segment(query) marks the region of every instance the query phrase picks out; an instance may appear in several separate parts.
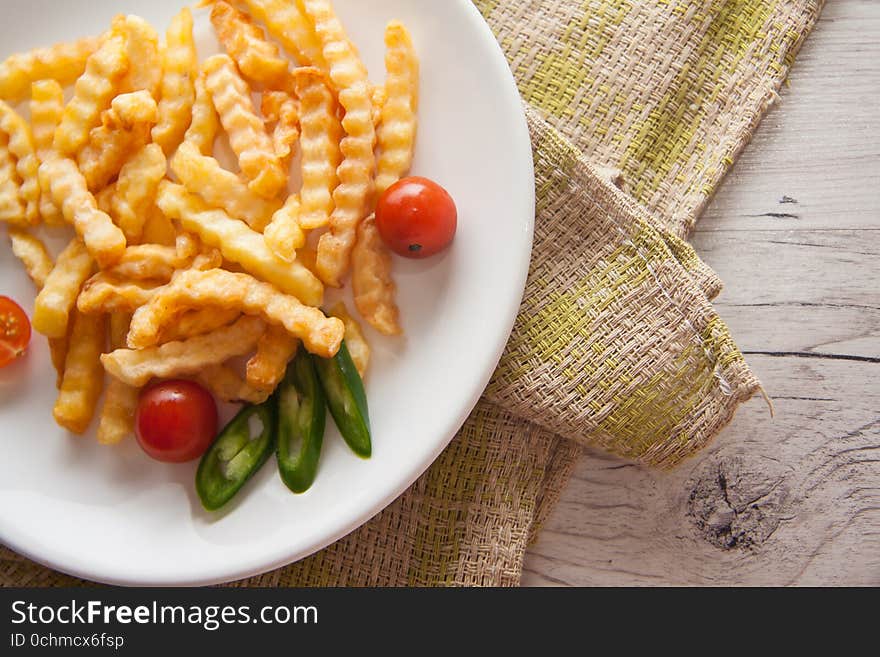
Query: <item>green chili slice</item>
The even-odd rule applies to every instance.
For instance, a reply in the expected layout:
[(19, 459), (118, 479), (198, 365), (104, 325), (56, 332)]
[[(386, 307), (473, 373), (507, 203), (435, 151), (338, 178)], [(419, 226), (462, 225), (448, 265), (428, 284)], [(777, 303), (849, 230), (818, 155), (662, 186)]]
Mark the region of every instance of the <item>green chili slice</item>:
[(228, 423), (202, 458), (196, 474), (196, 489), (204, 507), (210, 511), (217, 510), (230, 500), (266, 461), (275, 448), (277, 401), (274, 394), (264, 403), (245, 407)]
[(369, 458), (371, 454), (371, 437), (366, 397), (362, 380), (343, 341), (337, 354), (329, 359), (315, 358), (314, 362), (320, 382), (326, 397), (327, 405), (336, 424), (349, 447), (358, 455), (364, 458)]
[(286, 375), (276, 392), (278, 400), (277, 459), (280, 476), (287, 487), (295, 493), (305, 492), (312, 484), (315, 478), (322, 447), (326, 415), (325, 397), (317, 376), (312, 356), (301, 348), (293, 362), (288, 367)]

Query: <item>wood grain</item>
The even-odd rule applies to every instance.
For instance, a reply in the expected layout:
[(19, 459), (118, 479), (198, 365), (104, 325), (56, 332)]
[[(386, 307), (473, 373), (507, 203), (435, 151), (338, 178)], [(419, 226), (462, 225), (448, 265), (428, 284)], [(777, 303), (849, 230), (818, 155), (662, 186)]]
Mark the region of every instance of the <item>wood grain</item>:
[(762, 400), (749, 401), (708, 449), (670, 473), (652, 471), (597, 452), (585, 452), (558, 506), (526, 558), (523, 585), (880, 585), (880, 245), (880, 40), (880, 3), (862, 0), (828, 2), (818, 25), (803, 48), (777, 106), (767, 116), (697, 226), (692, 241), (703, 258), (717, 271), (727, 286), (715, 303), (773, 400), (776, 415), (771, 419)]

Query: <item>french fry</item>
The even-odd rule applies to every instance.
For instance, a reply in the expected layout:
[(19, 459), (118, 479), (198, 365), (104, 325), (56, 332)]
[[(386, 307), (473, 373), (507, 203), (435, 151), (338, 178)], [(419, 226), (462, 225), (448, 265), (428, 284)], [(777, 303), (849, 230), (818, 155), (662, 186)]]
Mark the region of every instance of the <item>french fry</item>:
[(236, 372), (226, 365), (221, 364), (208, 366), (195, 375), (195, 379), (214, 394), (221, 401), (229, 403), (242, 403), (259, 404), (267, 400), (272, 391), (261, 391), (251, 386), (239, 376)]
[(146, 89), (135, 92), (120, 95), (113, 99), (110, 110), (105, 111), (102, 115), (102, 125), (91, 130), (88, 144), (81, 149), (77, 157), (79, 167), (85, 178), (90, 191), (96, 192), (106, 186), (113, 177), (117, 176), (132, 151), (137, 151), (149, 140), (151, 127), (156, 123), (158, 116), (157, 103)]
[(40, 80), (54, 80), (63, 86), (71, 84), (82, 75), (86, 68), (87, 61), (90, 55), (98, 49), (99, 38), (88, 37), (69, 43), (59, 43), (47, 48), (41, 48), (22, 53), (13, 54), (0, 64), (0, 97), (11, 103), (16, 103), (25, 99), (33, 83)]
[(271, 223), (266, 227), (264, 234), (266, 244), (277, 257), (288, 262), (294, 261), (296, 257), (296, 250), (303, 247), (306, 241), (306, 236), (299, 224), (300, 202), (298, 195), (292, 194), (288, 198), (284, 205), (273, 215)]
[[(10, 229), (9, 234), (12, 244), (13, 253), (21, 260), (27, 272), (39, 291), (43, 288), (54, 267), (53, 261), (42, 241), (29, 233), (16, 229)], [(57, 373), (56, 382), (56, 387), (60, 387), (63, 375), (68, 343), (68, 337), (66, 333), (63, 337), (55, 338), (48, 338), (51, 360)]]
[[(119, 380), (111, 377), (107, 384), (104, 399), (97, 430), (97, 441), (102, 444), (117, 444), (134, 431), (134, 419), (139, 397), (139, 388), (130, 386)], [(113, 350), (124, 347), (131, 316), (126, 313), (115, 313), (110, 316), (110, 348)]]
[(372, 117), (374, 125), (374, 129), (378, 129), (381, 119), (382, 109), (387, 99), (387, 93), (384, 85), (372, 86), (371, 98), (373, 106)]
[(357, 226), (366, 215), (373, 191), (375, 130), (372, 119), (371, 89), (365, 68), (328, 0), (300, 0), (304, 10), (313, 23), (329, 68), (329, 75), (345, 113), (342, 123), (346, 135), (340, 144), (343, 160), (337, 171), (340, 182), (333, 194), (335, 207), (330, 219), (330, 231), (321, 236), (318, 246), (317, 267), (323, 281), (328, 285), (339, 287), (350, 266), (350, 255), (356, 241)]
[(268, 30), (301, 65), (325, 66), (325, 61), (321, 46), (315, 34), (311, 23), (294, 0), (238, 0), (236, 5), (246, 4), (253, 17), (267, 25)]
[(263, 235), (252, 230), (243, 222), (231, 218), (222, 210), (209, 208), (203, 200), (187, 191), (181, 186), (164, 180), (160, 185), (157, 200), (159, 207), (168, 217), (179, 220), (183, 229), (198, 235), (205, 244), (218, 248), (226, 259), (239, 263), (247, 271), (278, 288), (281, 292), (295, 296), (305, 304), (318, 306), (323, 300), (323, 286), (313, 274), (296, 262), (288, 263), (275, 256), (267, 247)]
[(297, 96), (300, 100), (301, 158), (302, 187), (300, 193), (301, 206), (298, 223), (305, 229), (315, 229), (327, 225), (334, 207), (332, 194), (338, 183), (337, 170), (342, 158), (339, 145), (343, 132), (337, 114), (337, 104), (325, 74), (317, 68), (298, 68), (294, 72), (294, 83)]
[(194, 258), (188, 270), (177, 271), (172, 279), (180, 275), (184, 271), (192, 270), (197, 271), (207, 271), (221, 267), (224, 261), (222, 255), (218, 249), (205, 247), (203, 246), (202, 252)]
[(16, 226), (25, 226), (29, 225), (26, 215), (26, 206), (21, 197), (19, 191), (21, 182), (16, 169), (16, 164), (8, 147), (8, 136), (0, 131), (0, 220)]
[(10, 228), (9, 233), (13, 253), (22, 263), (26, 271), (38, 289), (42, 289), (54, 266), (53, 261), (42, 241), (35, 236), (22, 230)]
[(258, 317), (244, 316), (230, 326), (221, 328), (211, 333), (198, 336), (179, 342), (169, 342), (158, 346), (135, 350), (129, 349), (118, 349), (101, 357), (105, 370), (114, 377), (132, 386), (143, 386), (153, 378), (167, 378), (196, 373), (207, 366), (220, 364), (230, 358), (242, 355), (252, 350), (265, 330), (265, 322)]
[(112, 20), (113, 30), (126, 36), (127, 56), (130, 63), (129, 69), (121, 84), (121, 89), (128, 92), (141, 90), (145, 90), (154, 98), (158, 97), (161, 90), (162, 68), (159, 51), (158, 36), (154, 28), (145, 19), (132, 15), (119, 15)]
[(237, 320), (241, 313), (235, 309), (230, 309), (206, 307), (184, 312), (175, 323), (168, 326), (161, 331), (160, 343), (185, 340), (198, 335), (212, 332)]
[(161, 146), (166, 157), (170, 156), (180, 143), (191, 122), (192, 116), (191, 112), (195, 97), (194, 83), (197, 76), (198, 68), (197, 54), (193, 36), (193, 18), (189, 8), (183, 8), (172, 20), (166, 34), (166, 44), (161, 54), (162, 64), (162, 77), (159, 107), (159, 121), (152, 131), (152, 140)]
[(112, 205), (116, 190), (116, 183), (113, 183), (108, 185), (95, 194), (96, 205), (99, 210), (109, 215), (113, 214)]
[(153, 203), (144, 214), (145, 218), (141, 235), (140, 241), (144, 243), (150, 243), (164, 245), (174, 245), (177, 232), (171, 220)]
[(207, 271), (186, 270), (182, 272), (168, 285), (158, 290), (150, 301), (135, 312), (128, 338), (128, 348), (141, 349), (155, 345), (165, 324), (184, 310), (208, 305), (225, 308), (234, 308), (246, 314), (258, 315), (271, 324), (281, 325), (292, 335), (300, 339), (308, 351), (322, 357), (332, 357), (338, 351), (344, 332), (342, 320), (327, 317), (317, 308), (305, 305), (295, 297), (281, 293), (276, 288), (249, 275), (230, 272), (218, 268)]
[(402, 332), (399, 322), (399, 311), (395, 301), (396, 287), (391, 277), (391, 257), (378, 232), (375, 222), (375, 217), (372, 215), (359, 224), (357, 242), (352, 255), (353, 268), (352, 285), (354, 300), (359, 313), (373, 328), (386, 335), (397, 335)]
[(85, 432), (90, 423), (104, 384), (104, 377), (100, 359), (106, 343), (106, 317), (100, 314), (90, 315), (74, 313), (62, 381), (53, 411), (54, 418), (59, 425), (74, 433), (81, 434)]
[(118, 91), (120, 81), (127, 72), (129, 66), (124, 35), (113, 32), (88, 59), (84, 73), (77, 79), (74, 90), (74, 96), (65, 108), (61, 121), (55, 133), (53, 144), (54, 149), (63, 156), (75, 156), (88, 140), (90, 130), (98, 124), (101, 112), (109, 106), (112, 99)]
[[(56, 388), (60, 389), (63, 379), (66, 358), (69, 345), (69, 340), (67, 335), (61, 338), (47, 338), (50, 354), (51, 361), (56, 372)], [(77, 313), (74, 309), (73, 313)]]
[[(31, 86), (31, 99), (29, 107), (31, 118), (31, 126), (37, 157), (41, 162), (47, 158), (52, 148), (55, 131), (60, 123), (64, 108), (63, 88), (57, 81), (49, 79), (34, 82)], [(43, 221), (49, 225), (60, 225), (64, 223), (63, 215), (52, 199), (49, 185), (50, 181), (40, 178), (40, 215)]]
[(146, 244), (128, 247), (120, 260), (111, 268), (104, 270), (107, 274), (122, 279), (147, 280), (170, 280), (176, 270), (188, 266), (198, 250), (198, 242), (187, 233), (183, 233), (177, 236), (178, 244), (174, 247), (155, 244)]
[(94, 261), (81, 240), (74, 238), (59, 255), (55, 265), (47, 277), (35, 301), (32, 325), (35, 330), (51, 338), (62, 338), (67, 335), (70, 315), (84, 282), (90, 275), (94, 267)]
[(206, 73), (205, 82), (233, 150), (237, 156), (242, 174), (248, 179), (250, 189), (268, 199), (274, 198), (287, 183), (287, 176), (275, 151), (271, 140), (262, 121), (256, 114), (247, 84), (240, 76), (232, 59), (226, 55), (215, 55), (205, 61), (203, 66)]
[(387, 76), (384, 89), (386, 97), (382, 104), (380, 124), (377, 133), (377, 143), (379, 154), (377, 161), (376, 192), (378, 196), (408, 172), (412, 163), (416, 131), (418, 98), (418, 60), (409, 33), (399, 21), (393, 21), (388, 24), (385, 34)]
[(292, 336), (281, 326), (269, 326), (257, 343), (255, 353), (246, 364), (246, 381), (253, 388), (267, 392), (272, 392), (284, 376), (289, 362), (295, 355), (299, 342), (296, 338)]
[(299, 138), (299, 112), (297, 103), (288, 93), (281, 91), (264, 92), (262, 97), (261, 112), (267, 122), (275, 124), (272, 136), (273, 147), (285, 170), (289, 169), (295, 150), (295, 145)]
[(279, 209), (281, 204), (276, 200), (268, 200), (255, 193), (235, 174), (223, 168), (215, 158), (201, 154), (195, 144), (184, 140), (171, 161), (171, 169), (180, 182), (191, 192), (197, 194), (211, 206), (223, 209), (232, 217), (243, 220), (254, 230), (262, 232), (271, 219), (275, 211)]
[(104, 272), (99, 272), (86, 281), (76, 301), (78, 311), (85, 314), (108, 313), (131, 313), (151, 300), (164, 281), (127, 280)]
[(297, 261), (317, 277), (316, 261), (317, 257), (317, 252), (311, 245), (307, 244), (297, 252)]
[(0, 130), (8, 136), (8, 150), (16, 159), (16, 170), (21, 180), (20, 194), (26, 205), (25, 216), (29, 224), (35, 224), (39, 221), (40, 195), (40, 185), (38, 175), (39, 161), (37, 157), (30, 127), (26, 121), (5, 102), (0, 101)]
[(195, 100), (192, 110), (192, 120), (183, 140), (192, 144), (204, 155), (210, 155), (213, 150), (213, 146), (220, 124), (213, 102), (205, 86), (204, 72), (200, 74), (195, 83)]
[(343, 301), (339, 301), (330, 310), (329, 314), (342, 320), (345, 326), (345, 342), (352, 359), (361, 377), (364, 377), (369, 365), (371, 351), (360, 325), (355, 318), (351, 316)]
[(125, 235), (112, 221), (109, 215), (99, 210), (94, 196), (89, 192), (85, 179), (71, 159), (57, 157), (53, 155), (39, 166), (50, 182), (50, 190), (56, 205), (60, 205), (66, 220), (74, 226), (92, 256), (101, 268), (113, 265), (123, 255), (126, 245)]
[(159, 183), (165, 176), (167, 168), (166, 158), (159, 144), (146, 144), (122, 166), (116, 185), (117, 190), (113, 197), (112, 206), (113, 214), (127, 240), (137, 241), (142, 238), (146, 222), (151, 215), (152, 209)]
[(289, 62), (279, 54), (279, 49), (273, 43), (267, 40), (262, 29), (253, 22), (248, 15), (240, 11), (225, 1), (221, 0), (213, 3), (210, 18), (221, 44), (236, 63), (244, 76), (254, 82), (272, 89), (279, 88), (287, 81)]

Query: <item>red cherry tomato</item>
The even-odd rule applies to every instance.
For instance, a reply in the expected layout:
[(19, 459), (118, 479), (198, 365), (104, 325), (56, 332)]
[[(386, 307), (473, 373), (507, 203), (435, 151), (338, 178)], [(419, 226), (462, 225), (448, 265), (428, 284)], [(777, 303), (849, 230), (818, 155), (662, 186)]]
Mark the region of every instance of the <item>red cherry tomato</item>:
[(13, 300), (5, 296), (0, 296), (0, 367), (4, 367), (25, 353), (31, 337), (31, 327), (29, 319), (21, 307)]
[(425, 258), (440, 252), (452, 242), (457, 226), (457, 212), (455, 204), (448, 192), (435, 182), (421, 177), (409, 177), (400, 180), (385, 191), (378, 201), (376, 212), (376, 225), (383, 240), (393, 251), (402, 256), (413, 258)]
[(137, 441), (148, 455), (157, 460), (167, 462), (184, 462), (200, 457), (212, 443), (217, 434), (217, 407), (212, 395), (197, 383), (184, 380), (173, 380), (158, 383), (143, 390), (140, 396), (135, 418), (135, 430)]

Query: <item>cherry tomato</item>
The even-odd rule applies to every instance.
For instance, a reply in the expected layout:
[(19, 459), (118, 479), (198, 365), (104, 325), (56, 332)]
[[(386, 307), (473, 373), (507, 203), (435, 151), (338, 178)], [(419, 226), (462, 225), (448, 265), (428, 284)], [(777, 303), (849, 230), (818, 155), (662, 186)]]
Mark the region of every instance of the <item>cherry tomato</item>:
[(4, 367), (26, 352), (31, 336), (31, 327), (28, 317), (21, 307), (13, 300), (5, 296), (0, 296), (0, 367)]
[(457, 211), (454, 201), (447, 191), (435, 182), (421, 177), (409, 177), (400, 180), (385, 191), (379, 199), (376, 211), (376, 225), (383, 240), (393, 251), (402, 256), (413, 258), (425, 258), (440, 252), (452, 242), (457, 226)]
[(135, 418), (135, 430), (137, 441), (147, 454), (157, 460), (167, 462), (184, 462), (200, 457), (212, 443), (217, 433), (217, 411), (216, 404), (211, 394), (197, 383), (185, 380), (170, 380), (153, 385), (143, 390), (140, 396)]

